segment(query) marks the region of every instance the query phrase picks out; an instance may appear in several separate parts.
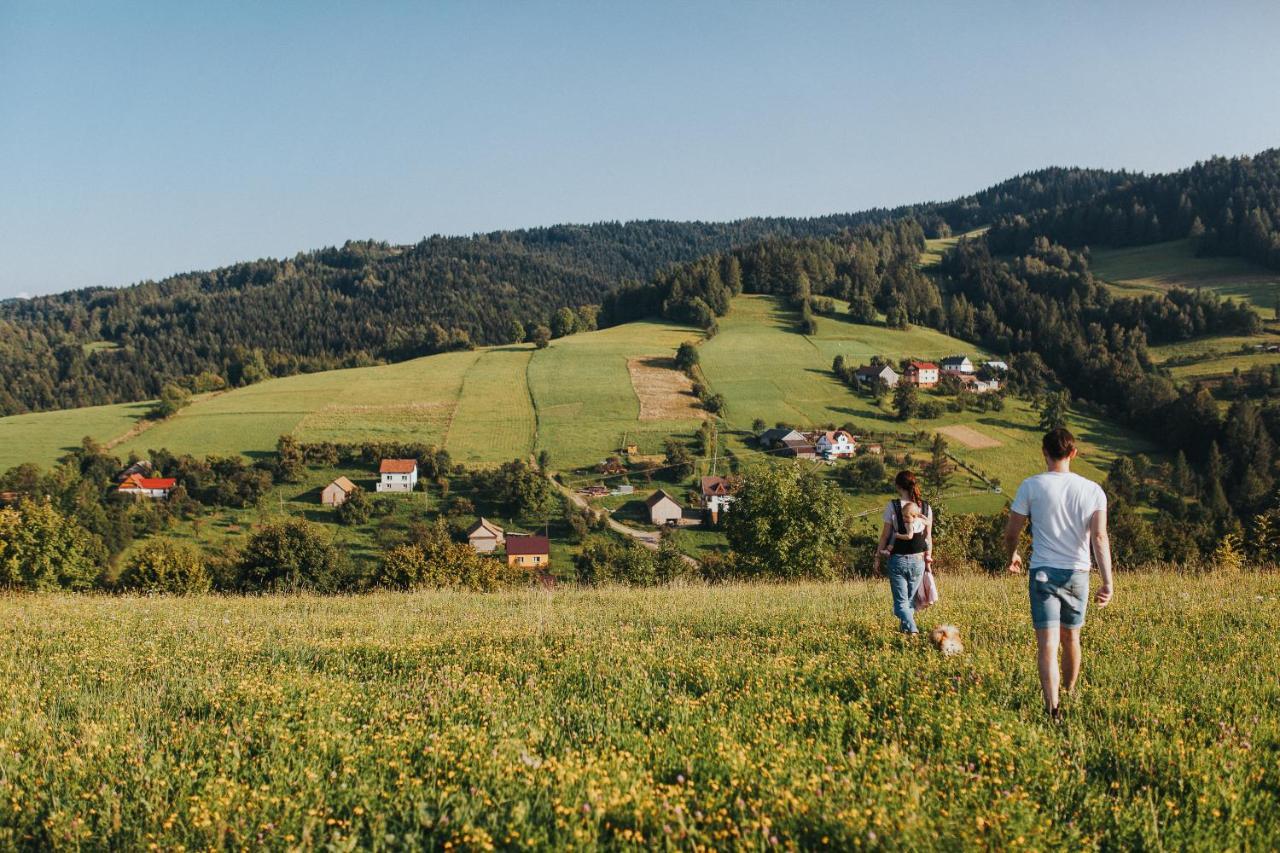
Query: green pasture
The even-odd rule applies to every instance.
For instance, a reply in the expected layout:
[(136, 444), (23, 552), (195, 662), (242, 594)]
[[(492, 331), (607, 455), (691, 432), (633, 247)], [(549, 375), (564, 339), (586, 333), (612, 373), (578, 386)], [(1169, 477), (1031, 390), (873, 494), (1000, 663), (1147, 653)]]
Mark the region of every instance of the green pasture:
[(1196, 257), (1192, 240), (1178, 240), (1148, 245), (1117, 249), (1099, 249), (1092, 251), (1090, 266), (1094, 274), (1109, 283), (1117, 295), (1136, 296), (1163, 291), (1175, 286), (1191, 289), (1207, 287), (1224, 296), (1246, 301), (1265, 319), (1278, 319), (1275, 310), (1280, 298), (1280, 274), (1238, 257)]
[(101, 441), (124, 435), (143, 417), (150, 407), (150, 403), (140, 402), (18, 415), (0, 418), (0, 471), (27, 462), (48, 465), (67, 452), (79, 446), (86, 435)]

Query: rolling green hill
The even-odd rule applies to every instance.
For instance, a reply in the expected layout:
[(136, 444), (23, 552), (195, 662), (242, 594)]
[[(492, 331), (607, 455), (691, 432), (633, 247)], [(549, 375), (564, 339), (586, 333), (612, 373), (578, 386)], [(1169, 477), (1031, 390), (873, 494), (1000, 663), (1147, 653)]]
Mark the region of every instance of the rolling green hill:
[[(164, 447), (176, 452), (253, 455), (272, 450), (279, 434), (292, 433), (303, 441), (409, 440), (442, 445), (462, 464), (492, 464), (546, 449), (557, 469), (592, 464), (617, 449), (625, 438), (647, 453), (658, 453), (666, 436), (692, 434), (701, 419), (685, 379), (666, 363), (680, 341), (703, 338), (701, 332), (670, 323), (640, 322), (559, 339), (540, 351), (527, 343), (436, 355), (391, 365), (299, 375), (200, 397), (171, 419), (153, 425), (141, 419), (144, 403), (0, 418), (0, 469), (26, 461), (47, 464), (88, 435), (123, 455)], [(905, 433), (946, 428), (955, 458), (1007, 486), (1039, 468), (1038, 415), (1025, 401), (1010, 400), (1002, 412), (947, 412), (939, 419), (906, 423), (839, 383), (829, 370), (836, 354), (860, 362), (872, 356), (937, 358), (959, 352), (980, 355), (972, 346), (931, 329), (894, 330), (819, 316), (815, 335), (798, 334), (796, 316), (772, 296), (740, 296), (721, 323), (719, 335), (701, 343), (702, 371), (712, 390), (725, 396), (729, 447), (745, 459), (755, 452), (746, 435), (755, 418), (804, 426), (851, 425), (861, 433)], [(1081, 472), (1100, 479), (1116, 454), (1150, 449), (1114, 424), (1078, 415), (1073, 421), (1084, 442)], [(964, 497), (964, 508), (998, 510), (1005, 497), (991, 493)], [(647, 364), (650, 374), (632, 375)]]
[(1277, 320), (1276, 308), (1280, 295), (1280, 274), (1239, 257), (1196, 257), (1192, 240), (1184, 239), (1120, 249), (1099, 249), (1092, 251), (1090, 265), (1094, 274), (1110, 284), (1117, 295), (1132, 296), (1163, 292), (1175, 286), (1191, 289), (1204, 288), (1215, 290), (1223, 296), (1246, 301), (1266, 320)]

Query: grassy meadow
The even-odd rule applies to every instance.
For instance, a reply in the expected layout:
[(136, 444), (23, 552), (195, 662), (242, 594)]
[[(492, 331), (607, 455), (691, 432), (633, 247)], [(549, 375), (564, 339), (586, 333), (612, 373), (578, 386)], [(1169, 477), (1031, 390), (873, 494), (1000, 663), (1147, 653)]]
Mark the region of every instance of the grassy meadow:
[(1233, 576), (1121, 575), (1114, 605), (1089, 615), (1084, 678), (1059, 727), (1042, 716), (1022, 578), (942, 577), (940, 603), (921, 622), (960, 625), (967, 652), (949, 659), (895, 633), (884, 582), (814, 585), (397, 594), (355, 597), (143, 598), (56, 595), (0, 597), (0, 848), (407, 848), (958, 849), (1274, 849), (1280, 845), (1280, 656), (1280, 578), (1271, 573)]
[(1264, 320), (1278, 320), (1275, 309), (1280, 299), (1280, 273), (1259, 266), (1240, 257), (1196, 257), (1192, 240), (1186, 239), (1120, 249), (1098, 249), (1092, 251), (1090, 265), (1094, 274), (1109, 283), (1116, 295), (1135, 296), (1164, 291), (1176, 285), (1193, 290), (1205, 286), (1225, 296), (1248, 302)]

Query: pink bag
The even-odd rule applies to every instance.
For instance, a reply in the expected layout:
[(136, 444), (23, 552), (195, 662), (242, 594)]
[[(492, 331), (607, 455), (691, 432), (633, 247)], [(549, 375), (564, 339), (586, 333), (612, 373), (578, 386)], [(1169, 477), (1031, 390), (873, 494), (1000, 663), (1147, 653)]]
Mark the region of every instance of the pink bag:
[(931, 570), (926, 570), (923, 575), (921, 583), (913, 602), (914, 609), (918, 611), (926, 609), (938, 601), (938, 593)]

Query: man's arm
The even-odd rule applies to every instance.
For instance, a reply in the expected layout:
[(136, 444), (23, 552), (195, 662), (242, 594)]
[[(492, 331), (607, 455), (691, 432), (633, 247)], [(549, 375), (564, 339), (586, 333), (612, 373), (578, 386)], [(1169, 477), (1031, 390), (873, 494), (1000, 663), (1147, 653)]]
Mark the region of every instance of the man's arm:
[(1102, 509), (1095, 512), (1091, 518), (1089, 533), (1091, 548), (1102, 578), (1102, 583), (1095, 595), (1095, 601), (1099, 607), (1106, 607), (1113, 595), (1113, 578), (1106, 510)]
[(1018, 550), (1019, 541), (1028, 519), (1025, 515), (1011, 511), (1009, 517), (1004, 535), (1004, 543), (1005, 551), (1009, 561), (1007, 571), (1018, 574), (1022, 569), (1022, 560)]

